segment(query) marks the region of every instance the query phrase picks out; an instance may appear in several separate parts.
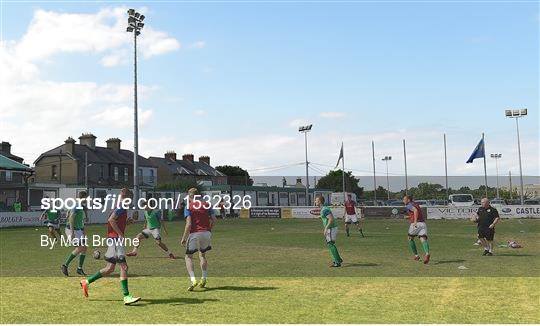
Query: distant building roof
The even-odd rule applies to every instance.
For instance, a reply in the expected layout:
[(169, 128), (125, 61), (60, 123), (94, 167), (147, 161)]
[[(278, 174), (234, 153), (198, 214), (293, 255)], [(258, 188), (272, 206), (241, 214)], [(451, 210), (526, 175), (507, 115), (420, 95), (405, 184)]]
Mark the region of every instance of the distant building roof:
[(23, 172), (32, 172), (33, 170), (29, 167), (5, 156), (0, 154), (0, 170), (14, 171)]
[(175, 160), (170, 158), (156, 157), (150, 157), (149, 160), (154, 162), (161, 167), (166, 167), (171, 174), (186, 175), (194, 175), (221, 176), (225, 176), (225, 175), (206, 163), (197, 161), (179, 160)]
[[(85, 145), (77, 144), (73, 144), (74, 148), (73, 153), (65, 152), (63, 144), (40, 155), (33, 164), (35, 164), (44, 157), (51, 156), (56, 156), (62, 154), (70, 156), (77, 160), (84, 161), (85, 159), (85, 153), (87, 153), (88, 163), (98, 163), (107, 164), (111, 163), (131, 165), (133, 164), (133, 152), (129, 150), (121, 149), (117, 151), (107, 147), (101, 147), (97, 146), (93, 149)], [(146, 167), (156, 167), (151, 161), (139, 155), (138, 157), (139, 166)]]

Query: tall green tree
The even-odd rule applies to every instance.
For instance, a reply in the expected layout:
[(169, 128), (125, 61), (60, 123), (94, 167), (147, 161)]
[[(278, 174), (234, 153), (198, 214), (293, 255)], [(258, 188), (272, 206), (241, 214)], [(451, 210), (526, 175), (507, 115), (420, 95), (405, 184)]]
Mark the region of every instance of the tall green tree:
[(242, 167), (236, 166), (225, 165), (221, 166), (218, 166), (214, 168), (228, 177), (228, 185), (244, 185), (249, 186), (253, 185), (253, 181), (250, 176), (247, 170), (240, 168)]
[[(331, 190), (335, 192), (343, 192), (343, 183), (342, 170), (335, 170), (330, 172), (325, 176), (321, 177), (317, 182), (316, 189), (327, 189)], [(362, 196), (364, 191), (363, 187), (359, 187), (359, 179), (352, 175), (352, 171), (347, 171), (349, 172), (345, 172), (345, 188), (346, 192), (351, 192), (356, 194), (358, 198)]]

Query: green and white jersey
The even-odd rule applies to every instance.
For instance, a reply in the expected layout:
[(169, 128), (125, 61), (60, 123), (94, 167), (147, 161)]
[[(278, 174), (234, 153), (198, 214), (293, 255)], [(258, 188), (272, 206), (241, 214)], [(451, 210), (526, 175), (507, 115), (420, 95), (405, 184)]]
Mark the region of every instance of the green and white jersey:
[(148, 229), (157, 229), (161, 228), (161, 225), (160, 220), (158, 214), (158, 212), (154, 210), (150, 210), (152, 211), (145, 211), (145, 213), (144, 213)]
[(322, 206), (320, 212), (320, 217), (322, 221), (324, 227), (328, 227), (329, 229), (337, 227), (337, 224), (335, 219), (334, 218), (331, 224), (328, 224), (328, 215), (331, 215), (332, 213), (330, 208), (326, 206)]
[(53, 212), (51, 210), (47, 210), (46, 213), (47, 219), (48, 221), (53, 223), (57, 223), (60, 216), (59, 211)]
[[(83, 209), (79, 209), (75, 208), (69, 211), (69, 213), (73, 215), (74, 221), (73, 229), (77, 230), (78, 229), (84, 229), (84, 220), (85, 214)], [(69, 216), (68, 214), (68, 219), (66, 225), (66, 227), (71, 229), (71, 227), (69, 224)]]

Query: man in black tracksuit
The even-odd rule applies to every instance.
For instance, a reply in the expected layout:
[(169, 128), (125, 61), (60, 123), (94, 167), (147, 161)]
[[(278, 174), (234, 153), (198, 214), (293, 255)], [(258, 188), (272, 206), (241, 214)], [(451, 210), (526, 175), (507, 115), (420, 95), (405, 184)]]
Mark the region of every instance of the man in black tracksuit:
[(493, 243), (495, 232), (495, 225), (500, 221), (498, 210), (491, 206), (489, 201), (486, 197), (481, 200), (481, 207), (478, 209), (475, 221), (478, 225), (478, 237), (482, 243), (484, 247), (484, 251), (483, 256), (493, 256)]

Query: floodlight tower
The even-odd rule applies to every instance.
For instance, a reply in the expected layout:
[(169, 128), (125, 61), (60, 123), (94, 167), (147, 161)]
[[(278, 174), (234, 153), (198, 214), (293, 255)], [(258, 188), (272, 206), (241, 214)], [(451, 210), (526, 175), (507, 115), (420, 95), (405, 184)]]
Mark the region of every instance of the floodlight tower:
[(495, 159), (496, 167), (496, 184), (497, 186), (496, 191), (497, 195), (497, 199), (500, 199), (499, 192), (499, 176), (498, 161), (502, 156), (502, 154), (500, 153), (493, 153), (489, 156), (494, 159)]
[(514, 118), (516, 122), (517, 137), (518, 149), (519, 164), (520, 178), (520, 202), (522, 206), (524, 203), (524, 189), (522, 169), (521, 151), (520, 146), (520, 140), (519, 125), (518, 120), (523, 117), (527, 115), (527, 109), (514, 109), (510, 110), (505, 110), (505, 116), (509, 118)]
[(306, 178), (306, 205), (308, 206), (310, 205), (309, 194), (309, 181), (308, 164), (309, 166), (308, 157), (307, 132), (311, 131), (313, 125), (311, 123), (310, 125), (302, 126), (299, 127), (299, 132), (304, 133), (305, 139), (305, 158)]
[(138, 149), (138, 114), (137, 91), (137, 36), (140, 35), (141, 31), (144, 26), (144, 22), (145, 16), (137, 12), (133, 9), (128, 9), (128, 26), (126, 30), (128, 32), (132, 32), (134, 37), (134, 145), (133, 168), (133, 175), (134, 195), (133, 202), (137, 204), (139, 197), (139, 192)]
[(387, 188), (387, 195), (389, 201), (390, 199), (390, 194), (389, 177), (388, 166), (388, 162), (392, 160), (392, 157), (390, 156), (385, 156), (385, 157), (381, 159), (386, 163), (386, 170)]

